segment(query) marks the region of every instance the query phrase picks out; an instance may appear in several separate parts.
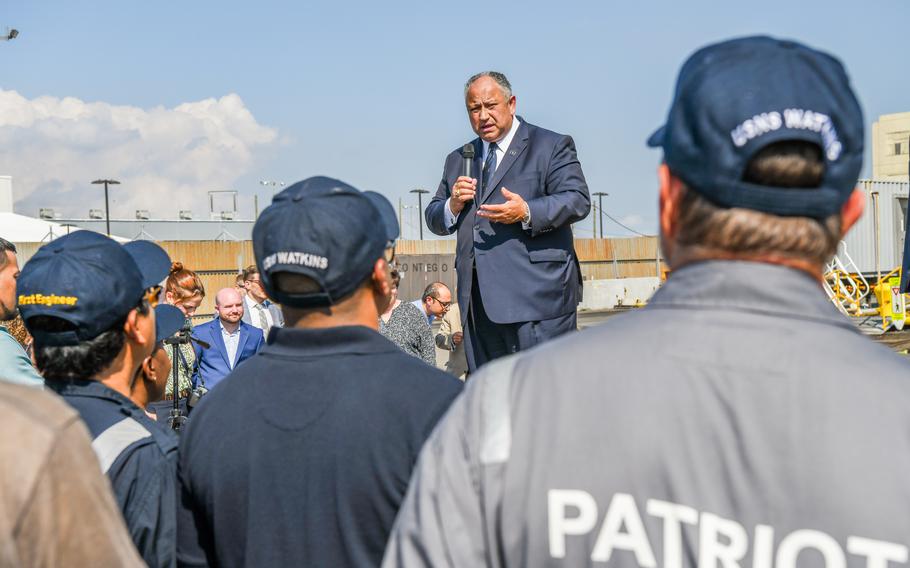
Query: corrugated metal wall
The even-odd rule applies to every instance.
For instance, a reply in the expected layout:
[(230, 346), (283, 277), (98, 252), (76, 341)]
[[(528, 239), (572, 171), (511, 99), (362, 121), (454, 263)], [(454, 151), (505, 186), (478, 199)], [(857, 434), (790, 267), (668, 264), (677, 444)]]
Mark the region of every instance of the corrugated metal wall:
[[(220, 288), (233, 286), (236, 275), (245, 267), (255, 263), (251, 241), (165, 241), (159, 243), (173, 260), (182, 262), (184, 266), (196, 272), (203, 281), (207, 294), (197, 313), (197, 320), (208, 319), (214, 311), (214, 295)], [(657, 237), (636, 237), (611, 239), (577, 239), (574, 244), (582, 266), (582, 275), (585, 280), (614, 278), (658, 276)], [(455, 241), (451, 240), (398, 241), (396, 261), (403, 267), (400, 293), (403, 300), (418, 299), (426, 285), (433, 281), (441, 281), (453, 288), (455, 283), (454, 263)], [(44, 243), (17, 243), (19, 261), (22, 266)]]
[(847, 252), (856, 264), (859, 270), (866, 274), (876, 273), (875, 252), (876, 235), (875, 226), (875, 219), (879, 219), (880, 269), (884, 274), (901, 265), (905, 232), (905, 223), (909, 184), (905, 182), (898, 182), (867, 180), (861, 180), (859, 186), (866, 194), (866, 206), (864, 214), (844, 240)]

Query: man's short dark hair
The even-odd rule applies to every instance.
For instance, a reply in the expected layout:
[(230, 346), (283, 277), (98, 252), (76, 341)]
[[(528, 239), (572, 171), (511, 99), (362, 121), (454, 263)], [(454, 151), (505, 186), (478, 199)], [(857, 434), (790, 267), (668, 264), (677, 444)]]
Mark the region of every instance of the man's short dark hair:
[[(679, 230), (675, 240), (678, 246), (689, 249), (696, 256), (707, 256), (720, 252), (744, 258), (771, 254), (823, 264), (835, 253), (841, 236), (841, 219), (839, 213), (824, 219), (778, 216), (748, 209), (719, 207), (692, 188), (687, 188), (679, 207)], [(748, 164), (743, 177), (744, 181), (769, 186), (788, 188), (795, 192), (820, 186), (824, 177), (825, 165), (821, 150), (816, 144), (800, 141), (783, 141), (768, 146), (757, 153)]]
[[(123, 327), (126, 321), (124, 317), (108, 329), (92, 339), (73, 346), (43, 346), (36, 339), (34, 347), (36, 367), (47, 381), (70, 382), (77, 380), (89, 380), (105, 370), (117, 357), (125, 345), (126, 337)], [(30, 319), (28, 323), (29, 329), (37, 329), (47, 331), (67, 331), (73, 329), (74, 325), (62, 319), (50, 316), (37, 316)], [(137, 307), (140, 314), (147, 315), (151, 309), (147, 301), (143, 300)]]
[(242, 270), (241, 276), (244, 282), (249, 281), (253, 275), (258, 275), (259, 271), (256, 265), (251, 265)]
[(7, 258), (6, 251), (16, 254), (17, 250), (14, 244), (0, 237), (0, 268), (3, 268), (7, 263)]
[[(291, 294), (315, 294), (323, 292), (322, 286), (315, 280), (302, 274), (285, 271), (281, 271), (270, 275), (272, 285), (278, 293)], [(291, 312), (300, 315), (310, 312), (324, 312), (330, 307), (296, 308), (286, 304), (282, 304), (282, 310), (285, 316), (286, 322), (295, 320), (290, 316)], [(343, 298), (333, 298), (333, 306), (341, 303), (350, 298), (361, 288), (372, 285), (372, 271), (353, 291)]]
[(277, 272), (272, 276), (276, 290), (287, 294), (309, 294), (322, 292), (322, 287), (313, 279), (304, 275), (291, 272)]

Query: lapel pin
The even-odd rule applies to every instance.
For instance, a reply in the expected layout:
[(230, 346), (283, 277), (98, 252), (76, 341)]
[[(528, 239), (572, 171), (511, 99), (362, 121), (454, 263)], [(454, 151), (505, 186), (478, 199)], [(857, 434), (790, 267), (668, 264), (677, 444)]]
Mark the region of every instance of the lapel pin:
[(516, 151), (514, 150), (510, 150), (509, 154), (512, 156), (515, 156), (516, 155)]

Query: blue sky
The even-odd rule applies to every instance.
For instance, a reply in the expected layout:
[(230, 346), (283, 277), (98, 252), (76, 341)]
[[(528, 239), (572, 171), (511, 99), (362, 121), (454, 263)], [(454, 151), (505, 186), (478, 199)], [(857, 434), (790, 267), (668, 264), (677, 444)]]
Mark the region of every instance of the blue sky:
[[(49, 2), (0, 0), (0, 26), (20, 29), (20, 38), (0, 45), (0, 172), (14, 175), (18, 212), (34, 215), (40, 205), (83, 216), (89, 207), (103, 207), (99, 192), (86, 182), (97, 177), (117, 177), (125, 183), (116, 190), (112, 206), (115, 216), (131, 216), (136, 208), (149, 208), (159, 216), (175, 217), (179, 206), (205, 213), (207, 190), (235, 189), (241, 193), (241, 212), (251, 215), (254, 192), (267, 199), (261, 178), (291, 182), (320, 173), (413, 205), (412, 188), (436, 190), (445, 154), (473, 137), (463, 108), (462, 88), (465, 78), (477, 70), (495, 68), (511, 77), (520, 114), (533, 123), (574, 136), (591, 191), (607, 191), (604, 210), (644, 233), (656, 231), (655, 168), (661, 156), (643, 142), (666, 114), (677, 70), (688, 54), (706, 43), (735, 36), (762, 33), (797, 39), (839, 55), (848, 68), (869, 124), (880, 114), (910, 110), (906, 51), (910, 4), (901, 0), (861, 3), (811, 1), (719, 2), (536, 2), (480, 4), (427, 2), (129, 2)], [(405, 237), (416, 236), (414, 210), (406, 210)], [(590, 221), (577, 225), (577, 236), (590, 236)], [(606, 224), (607, 234), (630, 235), (618, 225)]]

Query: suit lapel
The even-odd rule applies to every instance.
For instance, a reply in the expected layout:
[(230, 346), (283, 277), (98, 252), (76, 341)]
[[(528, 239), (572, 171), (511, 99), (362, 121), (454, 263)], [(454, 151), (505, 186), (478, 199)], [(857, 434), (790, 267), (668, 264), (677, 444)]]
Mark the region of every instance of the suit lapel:
[(240, 336), (239, 337), (237, 349), (234, 357), (234, 361), (231, 367), (232, 369), (236, 367), (242, 352), (245, 344), (249, 336), (249, 332), (242, 324), (239, 329)]
[(527, 124), (522, 121), (509, 147), (506, 151), (501, 163), (498, 166), (488, 186), (482, 189), (484, 190), (481, 203), (485, 203), (496, 191), (500, 182), (504, 176), (517, 160), (527, 147), (528, 143), (528, 131)]
[(211, 328), (211, 333), (213, 344), (217, 345), (220, 353), (226, 365), (230, 368), (230, 363), (228, 359), (226, 344), (224, 342), (222, 334), (221, 326), (218, 320), (216, 318)]

